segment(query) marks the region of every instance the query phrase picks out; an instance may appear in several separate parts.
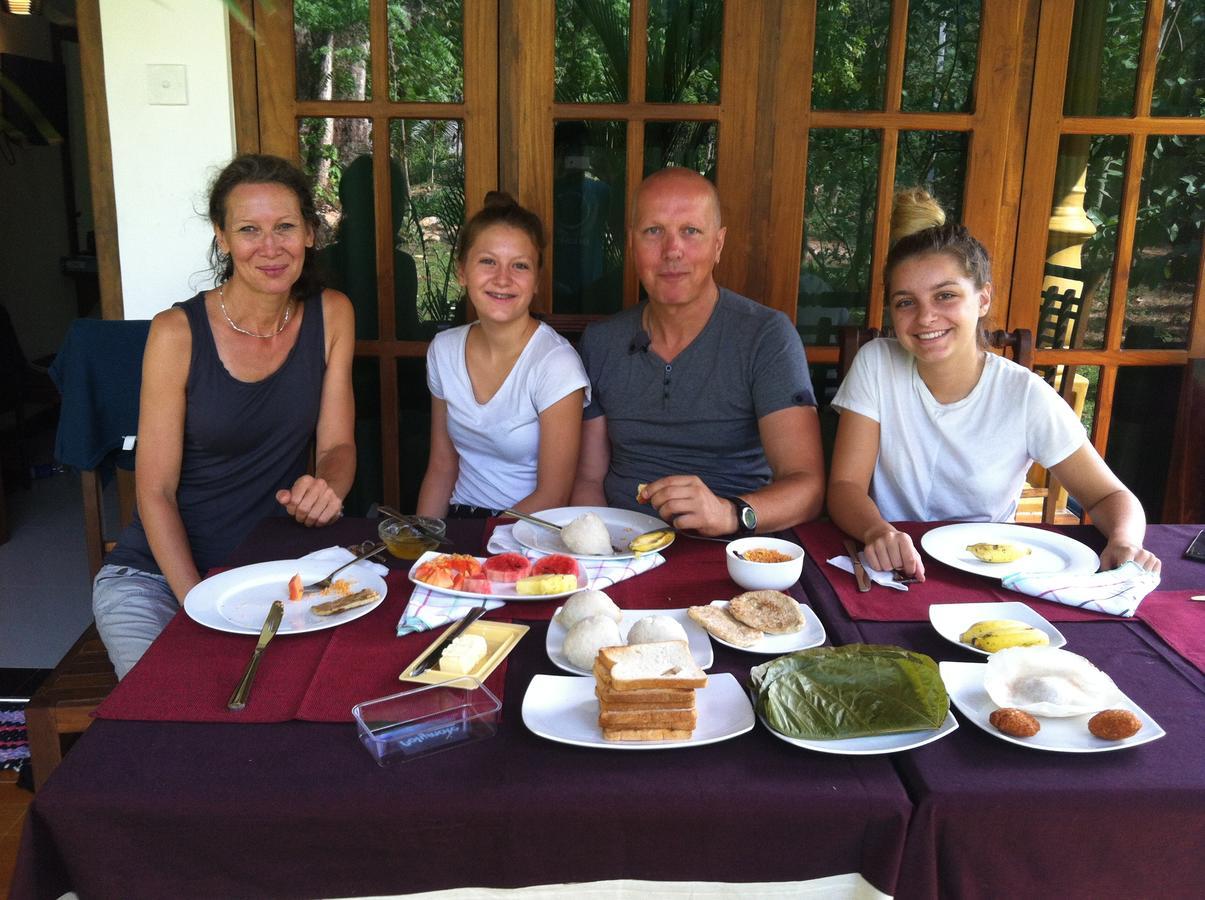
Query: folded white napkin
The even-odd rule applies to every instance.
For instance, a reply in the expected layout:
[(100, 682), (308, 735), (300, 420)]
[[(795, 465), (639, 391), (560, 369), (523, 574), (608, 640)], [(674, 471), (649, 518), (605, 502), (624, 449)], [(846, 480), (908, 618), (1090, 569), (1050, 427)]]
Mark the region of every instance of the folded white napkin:
[(1160, 584), (1160, 575), (1144, 569), (1131, 559), (1116, 569), (1084, 575), (1016, 573), (1003, 577), (1002, 586), (1034, 597), (1088, 610), (1125, 617), (1133, 617), (1142, 599)]
[[(315, 560), (330, 564), (332, 570), (338, 566), (353, 560), (356, 556), (343, 546), (333, 546), (304, 555), (301, 559)], [(364, 560), (349, 569), (364, 567), (373, 573), (383, 578), (388, 574), (389, 570), (386, 566), (368, 560)]]
[(415, 586), (402, 617), (397, 625), (397, 633), (399, 637), (412, 633), (440, 628), (463, 617), (473, 609), (483, 606), (487, 610), (499, 609), (506, 602), (499, 599), (469, 598), (433, 591)]
[[(659, 552), (626, 559), (579, 559), (588, 580), (589, 588), (601, 590), (621, 581), (646, 572), (663, 564), (666, 560)], [(488, 551), (492, 554), (511, 552), (521, 553), (531, 559), (538, 559), (546, 554), (523, 547), (513, 537), (511, 524), (495, 528), (487, 545)]]
[[(908, 586), (895, 580), (894, 572), (888, 571), (884, 572), (873, 568), (866, 562), (864, 554), (859, 554), (862, 560), (863, 566), (868, 575), (874, 583), (901, 591), (908, 591)], [(854, 568), (849, 556), (837, 556), (826, 560), (829, 564), (853, 575)]]

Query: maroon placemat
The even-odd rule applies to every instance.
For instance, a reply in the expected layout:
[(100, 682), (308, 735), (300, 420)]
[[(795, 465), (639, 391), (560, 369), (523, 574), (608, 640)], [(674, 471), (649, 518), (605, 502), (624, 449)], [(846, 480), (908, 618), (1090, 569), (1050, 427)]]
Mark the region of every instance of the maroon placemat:
[[(392, 571), (386, 579), (388, 593), (385, 602), (371, 614), (335, 629), (294, 717), (306, 721), (329, 722), (352, 721), (352, 707), (361, 702), (390, 695), (421, 686), (417, 683), (399, 681), (399, 674), (444, 632), (443, 628), (410, 634), (399, 638), (396, 634), (397, 624), (403, 614), (413, 586), (402, 572)], [(486, 680), (486, 685), (500, 700), (503, 696), (506, 664), (504, 660)], [(496, 611), (487, 618), (508, 620)]]
[(1139, 605), (1136, 617), (1144, 622), (1185, 659), (1190, 662), (1200, 671), (1205, 672), (1205, 602), (1191, 600), (1192, 595), (1200, 595), (1201, 591), (1155, 591), (1147, 595)]
[[(842, 544), (844, 534), (830, 521), (818, 521), (795, 526), (794, 533), (833, 589), (845, 610), (852, 619), (874, 621), (928, 621), (930, 604), (1021, 601), (1050, 621), (1109, 621), (1116, 617), (1044, 601), (1004, 589), (996, 580), (955, 569), (926, 555), (925, 582), (910, 585), (907, 592), (875, 585), (869, 592), (858, 593), (853, 575), (828, 564), (826, 559), (848, 555)], [(896, 528), (910, 536), (919, 548), (921, 536), (929, 530), (946, 523), (907, 523), (893, 523)]]
[[(333, 633), (329, 630), (277, 636), (265, 650), (246, 709), (236, 712), (228, 710), (225, 705), (242, 676), (258, 639), (256, 635), (229, 634), (201, 626), (181, 610), (96, 711), (98, 718), (188, 722), (281, 722), (293, 719)], [(378, 609), (364, 618), (373, 618)]]

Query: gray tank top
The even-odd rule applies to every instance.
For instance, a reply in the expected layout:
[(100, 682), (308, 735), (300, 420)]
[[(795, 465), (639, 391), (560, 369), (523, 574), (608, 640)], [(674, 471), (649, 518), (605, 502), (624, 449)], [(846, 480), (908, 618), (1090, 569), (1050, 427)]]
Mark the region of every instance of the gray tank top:
[[(201, 573), (222, 563), (262, 518), (285, 513), (274, 497), (276, 490), (289, 487), (306, 471), (309, 444), (316, 430), (325, 365), (324, 324), (320, 294), (306, 301), (298, 339), (283, 364), (265, 379), (251, 383), (237, 380), (226, 369), (219, 358), (202, 294), (177, 305), (186, 312), (192, 334), (191, 364), (187, 382), (183, 449), (177, 501), (196, 565)], [(137, 512), (105, 562), (160, 574)]]

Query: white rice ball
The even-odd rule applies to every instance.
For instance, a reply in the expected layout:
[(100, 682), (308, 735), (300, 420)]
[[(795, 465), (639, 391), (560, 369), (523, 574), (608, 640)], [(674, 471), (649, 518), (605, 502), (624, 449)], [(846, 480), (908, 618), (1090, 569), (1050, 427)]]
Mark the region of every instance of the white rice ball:
[(605, 616), (597, 615), (582, 619), (569, 629), (563, 645), (563, 652), (572, 665), (588, 670), (592, 669), (599, 650), (603, 647), (622, 645), (622, 640), (617, 622)]
[(584, 555), (610, 555), (614, 552), (606, 526), (597, 514), (589, 512), (575, 518), (561, 529), (561, 540), (571, 552)]
[(662, 615), (649, 615), (638, 620), (630, 629), (627, 640), (627, 644), (636, 644), (678, 640), (684, 641), (688, 640), (687, 634), (681, 623), (671, 617)]
[(580, 621), (591, 616), (604, 616), (613, 620), (617, 623), (621, 621), (623, 616), (622, 612), (606, 593), (599, 590), (588, 589), (579, 591), (568, 598), (557, 616), (558, 622), (567, 629), (571, 628)]

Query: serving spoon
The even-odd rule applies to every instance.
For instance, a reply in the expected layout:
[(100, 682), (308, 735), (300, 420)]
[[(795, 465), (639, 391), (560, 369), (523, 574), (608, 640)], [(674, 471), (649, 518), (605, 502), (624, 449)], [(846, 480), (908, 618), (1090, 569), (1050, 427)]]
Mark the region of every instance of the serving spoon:
[[(667, 527), (662, 527), (644, 533), (633, 538), (626, 547), (611, 544), (615, 553), (624, 553), (630, 551), (639, 556), (648, 553), (655, 552), (669, 546), (673, 541), (676, 534), (674, 529)], [(509, 515), (554, 532), (560, 535), (564, 527), (549, 521), (508, 508), (501, 511), (503, 515)]]

